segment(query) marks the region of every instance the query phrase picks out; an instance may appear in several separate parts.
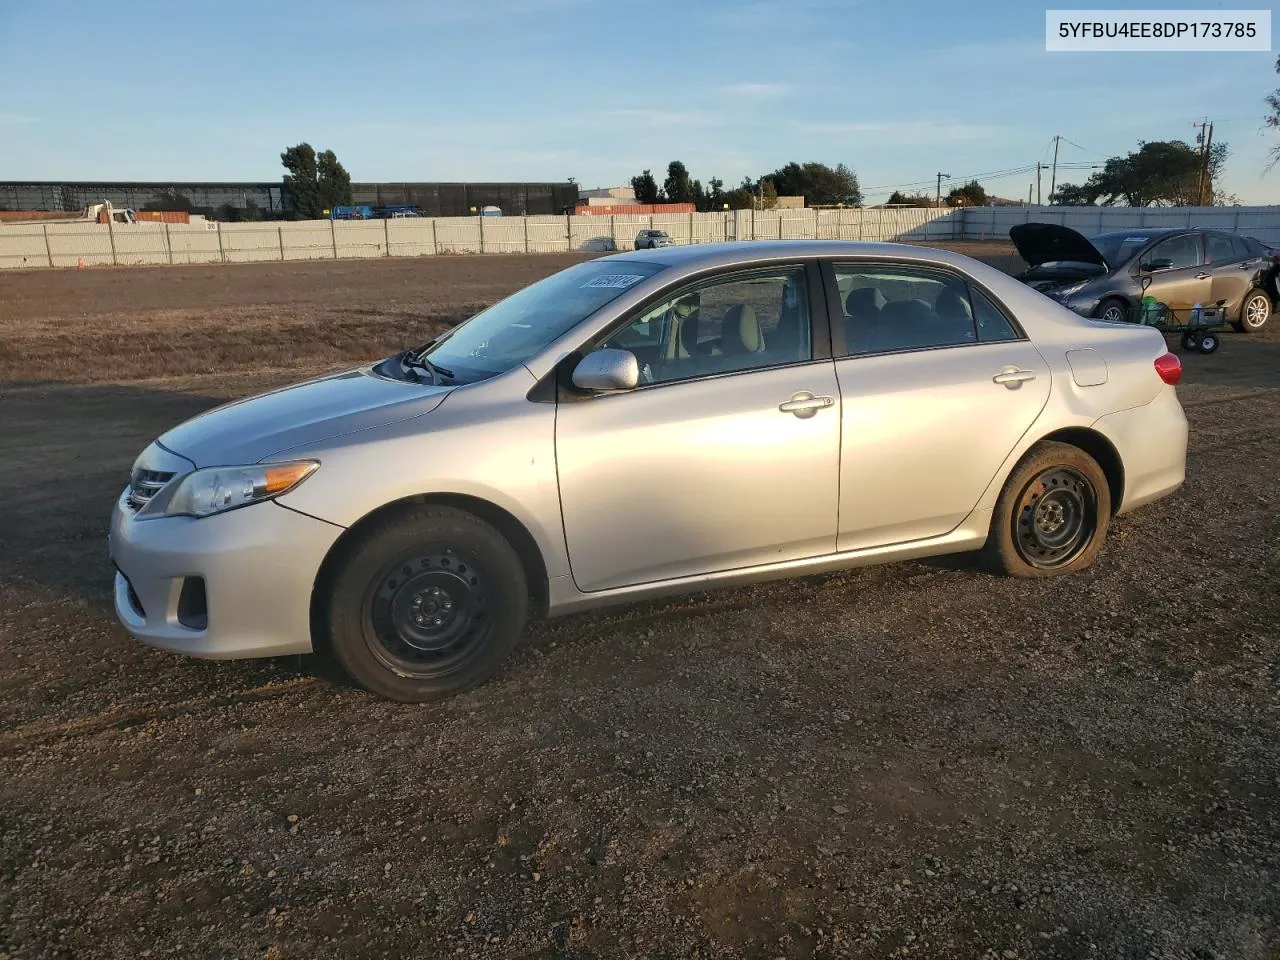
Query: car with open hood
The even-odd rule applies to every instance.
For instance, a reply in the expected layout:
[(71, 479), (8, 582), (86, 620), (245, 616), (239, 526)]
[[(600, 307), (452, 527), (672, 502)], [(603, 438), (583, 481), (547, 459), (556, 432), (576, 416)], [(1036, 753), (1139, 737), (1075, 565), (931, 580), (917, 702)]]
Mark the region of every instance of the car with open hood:
[(1150, 326), (1090, 323), (991, 266), (951, 252), (901, 245), (822, 240), (685, 245), (617, 254), (583, 262), (531, 284), (427, 343), (357, 367), (218, 407), (168, 430), (142, 451), (114, 508), (108, 535), (117, 615), (132, 635), (159, 648), (211, 659), (327, 652), (370, 691), (407, 702), (442, 696), (480, 682), (498, 670), (533, 612), (554, 615), (684, 592), (948, 553), (978, 551), (992, 570), (1040, 578), (1083, 570), (1100, 554), (1112, 519), (1167, 495), (1184, 482), (1187, 424), (1175, 390), (1181, 363)]
[(1275, 305), (1277, 262), (1258, 241), (1223, 231), (1192, 228), (1136, 228), (1102, 233), (1089, 237), (1059, 224), (1032, 222), (1011, 227), (1010, 237), (1028, 269), (1017, 278), (1082, 316), (1117, 322), (1134, 318), (1144, 297), (1152, 297), (1185, 322), (1196, 306), (1220, 307), (1236, 331), (1255, 332), (1266, 326)]

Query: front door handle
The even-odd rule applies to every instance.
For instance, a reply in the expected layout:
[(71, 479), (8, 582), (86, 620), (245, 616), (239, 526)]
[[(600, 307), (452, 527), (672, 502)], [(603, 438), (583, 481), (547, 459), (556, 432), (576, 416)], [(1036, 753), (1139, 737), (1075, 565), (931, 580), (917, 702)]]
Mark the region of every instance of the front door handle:
[(1034, 371), (1026, 370), (1010, 366), (1003, 368), (1002, 372), (993, 377), (993, 382), (1004, 385), (1009, 389), (1018, 389), (1024, 381), (1034, 380), (1037, 375)]
[(1209, 279), (1211, 275), (1207, 273), (1202, 272), (1195, 275), (1194, 278), (1200, 280)]
[(795, 393), (791, 399), (780, 404), (778, 408), (781, 412), (791, 413), (800, 418), (808, 418), (814, 416), (818, 410), (829, 407), (834, 406), (834, 398), (829, 396), (816, 396), (806, 391)]

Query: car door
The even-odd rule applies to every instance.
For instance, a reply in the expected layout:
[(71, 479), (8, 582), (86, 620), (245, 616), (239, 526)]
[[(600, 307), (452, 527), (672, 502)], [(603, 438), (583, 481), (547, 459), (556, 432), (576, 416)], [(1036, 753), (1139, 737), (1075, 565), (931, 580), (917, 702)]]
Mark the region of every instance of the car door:
[(957, 273), (919, 266), (888, 262), (836, 262), (825, 268), (832, 311), (833, 350), (842, 406), (840, 508), (837, 547), (843, 552), (941, 536), (953, 530), (970, 514), (1012, 450), (1043, 410), (1050, 391), (1049, 366), (1016, 324), (987, 294)]
[(582, 591), (594, 591), (826, 554), (835, 550), (840, 433), (838, 394), (817, 267), (797, 264), (710, 278), (676, 290), (630, 317), (588, 347), (633, 348), (642, 370), (641, 385), (629, 391), (581, 396), (562, 393), (557, 407), (556, 455), (566, 541), (574, 581)]
[(1143, 296), (1153, 297), (1169, 309), (1176, 324), (1187, 324), (1195, 304), (1209, 305), (1211, 293), (1210, 274), (1204, 265), (1200, 234), (1188, 232), (1166, 238), (1153, 245), (1139, 258), (1139, 281), (1151, 278)]
[(1252, 286), (1259, 264), (1259, 258), (1253, 255), (1243, 239), (1226, 234), (1211, 232), (1205, 234), (1207, 261), (1211, 277), (1210, 303), (1224, 302), (1228, 315), (1237, 316), (1243, 299)]

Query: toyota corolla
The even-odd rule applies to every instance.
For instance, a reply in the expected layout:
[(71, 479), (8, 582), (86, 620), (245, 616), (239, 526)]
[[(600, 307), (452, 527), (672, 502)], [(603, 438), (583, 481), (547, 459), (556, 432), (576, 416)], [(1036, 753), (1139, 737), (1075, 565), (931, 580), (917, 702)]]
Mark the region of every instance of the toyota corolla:
[(1080, 571), (1097, 559), (1113, 518), (1173, 492), (1183, 482), (1188, 427), (1174, 388), (1182, 370), (1158, 331), (1086, 319), (987, 265), (953, 253), (893, 244), (784, 241), (668, 247), (586, 261), (526, 287), (429, 343), (367, 365), (219, 407), (171, 429), (142, 451), (113, 513), (110, 541), (117, 615), (134, 637), (167, 650), (209, 658), (258, 657), (326, 650), (362, 685), (386, 697), (415, 702), (456, 692), (496, 673), (532, 614), (556, 615), (656, 596), (954, 552), (977, 551), (989, 566), (1010, 576), (1039, 577)]

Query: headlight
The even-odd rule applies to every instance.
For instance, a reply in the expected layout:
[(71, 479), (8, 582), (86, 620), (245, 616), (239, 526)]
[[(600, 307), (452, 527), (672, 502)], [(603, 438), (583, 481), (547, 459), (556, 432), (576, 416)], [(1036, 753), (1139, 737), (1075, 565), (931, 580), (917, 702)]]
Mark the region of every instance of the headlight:
[(157, 496), (152, 512), (167, 516), (205, 517), (279, 496), (294, 488), (319, 467), (319, 461), (308, 460), (291, 462), (199, 469), (185, 476), (167, 497)]
[(1055, 296), (1063, 299), (1067, 299), (1077, 293), (1085, 287), (1088, 281), (1080, 281), (1058, 289), (1054, 291)]

